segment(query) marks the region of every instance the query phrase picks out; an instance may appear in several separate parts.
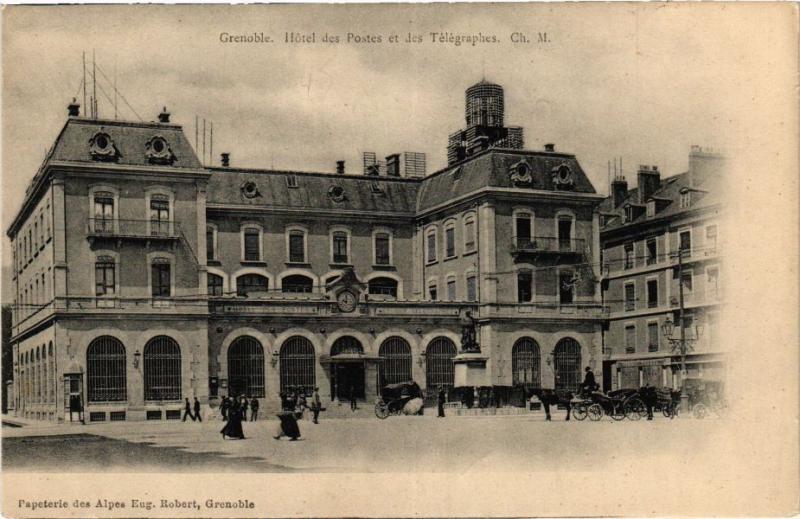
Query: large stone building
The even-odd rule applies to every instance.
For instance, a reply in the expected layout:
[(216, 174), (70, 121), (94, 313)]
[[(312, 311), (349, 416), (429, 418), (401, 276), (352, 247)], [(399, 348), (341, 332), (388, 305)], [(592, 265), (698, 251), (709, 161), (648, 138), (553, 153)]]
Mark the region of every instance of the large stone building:
[[(643, 385), (681, 387), (681, 365), (685, 359), (688, 378), (725, 381), (725, 370), (718, 326), (723, 294), (720, 263), (723, 249), (722, 215), (723, 183), (726, 159), (717, 152), (694, 146), (689, 153), (689, 171), (662, 179), (657, 166), (640, 166), (637, 175), (637, 188), (629, 189), (625, 178), (619, 177), (612, 182), (610, 195), (601, 206), (601, 234), (603, 273), (603, 298), (610, 311), (607, 330), (604, 334), (603, 372), (605, 389), (639, 387)], [(674, 326), (671, 338), (679, 339), (682, 308), (687, 350), (682, 360), (680, 343), (663, 335), (664, 323), (669, 320)]]
[[(156, 124), (82, 118), (73, 102), (68, 119), (26, 193), (24, 204), (8, 230), (14, 253), (14, 408), (21, 417), (50, 420), (67, 420), (70, 401), (81, 400), (91, 421), (177, 418), (185, 397), (214, 405), (222, 395), (258, 396), (267, 411), (279, 408), (279, 392), (287, 386), (319, 387), (327, 406), (352, 392), (372, 403), (381, 384), (413, 379), (431, 395), (437, 387), (480, 386), (506, 401), (540, 385), (576, 388), (585, 365), (601, 370), (603, 310), (600, 287), (599, 205), (601, 201), (574, 155), (554, 150), (528, 151), (503, 147), (510, 133), (495, 129), (459, 146), (458, 160), (425, 177), (416, 166), (399, 168), (401, 159), (419, 162), (419, 155), (389, 155), (386, 167), (367, 167), (364, 174), (346, 174), (343, 162), (331, 174), (232, 167), (226, 154), (221, 167), (203, 168), (180, 126), (171, 123), (165, 109)], [(479, 351), (465, 365), (481, 365), (481, 371), (457, 375), (462, 329), (467, 310), (478, 320)], [(467, 93), (467, 125), (476, 125), (474, 107), (481, 107), (485, 87)], [(502, 112), (502, 88), (492, 84), (491, 94)], [(502, 113), (490, 122), (502, 126)]]

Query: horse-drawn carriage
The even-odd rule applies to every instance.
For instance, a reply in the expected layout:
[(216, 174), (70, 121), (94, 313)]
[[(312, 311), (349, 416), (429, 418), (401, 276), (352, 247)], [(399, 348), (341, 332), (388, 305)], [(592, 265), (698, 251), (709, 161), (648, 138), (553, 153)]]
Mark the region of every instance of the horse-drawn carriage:
[(598, 421), (606, 414), (614, 420), (621, 420), (626, 417), (632, 420), (638, 420), (647, 415), (646, 408), (636, 389), (618, 389), (607, 394), (597, 391), (586, 393), (580, 393), (572, 403), (572, 416), (577, 420), (581, 421), (588, 418), (593, 421)]
[(404, 382), (386, 385), (381, 389), (381, 397), (376, 401), (375, 408), (375, 413), (378, 418), (384, 419), (393, 414), (422, 414), (423, 402), (424, 396), (422, 390), (416, 382), (412, 381)]

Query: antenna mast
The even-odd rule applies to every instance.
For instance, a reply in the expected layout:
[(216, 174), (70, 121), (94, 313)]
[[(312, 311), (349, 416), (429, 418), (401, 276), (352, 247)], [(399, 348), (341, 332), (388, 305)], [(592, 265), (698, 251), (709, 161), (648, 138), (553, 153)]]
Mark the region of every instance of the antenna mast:
[(208, 163), (209, 165), (213, 165), (213, 121), (211, 121), (210, 124), (210, 145)]
[(83, 102), (84, 116), (88, 107), (87, 103), (86, 80), (86, 60), (85, 51), (82, 52), (83, 74)]
[(205, 164), (206, 156), (206, 121), (204, 117), (203, 122), (203, 151), (202, 158), (203, 156), (203, 161)]
[(98, 106), (96, 92), (96, 66), (95, 51), (93, 48), (93, 55), (92, 57), (93, 61), (92, 65), (93, 67), (92, 71), (93, 87), (93, 118), (97, 119), (98, 115)]

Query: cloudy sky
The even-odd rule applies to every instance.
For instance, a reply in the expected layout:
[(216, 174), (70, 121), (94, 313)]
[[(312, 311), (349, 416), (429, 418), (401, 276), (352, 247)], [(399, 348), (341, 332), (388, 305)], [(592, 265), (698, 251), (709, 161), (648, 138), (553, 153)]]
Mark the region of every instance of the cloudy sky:
[[(427, 152), (429, 172), (444, 166), (447, 134), (464, 126), (464, 89), (484, 77), (505, 86), (507, 124), (524, 126), (527, 148), (540, 149), (546, 141), (556, 143), (557, 150), (575, 153), (599, 192), (607, 192), (607, 161), (620, 156), (631, 181), (635, 164), (657, 164), (667, 176), (685, 170), (690, 144), (724, 147), (730, 133), (747, 122), (737, 106), (750, 93), (750, 69), (764, 60), (770, 34), (753, 22), (746, 31), (725, 6), (693, 5), (691, 10), (679, 5), (477, 5), (431, 6), (112, 7), (6, 7), (3, 19), (3, 222), (4, 232), (20, 206), (24, 189), (66, 119), (66, 107), (73, 95), (81, 98), (82, 52), (96, 53), (98, 64), (110, 79), (116, 74), (119, 91), (144, 120), (153, 120), (164, 105), (193, 141), (195, 116), (214, 122), (214, 161), (222, 150), (231, 152), (233, 165), (332, 172), (336, 160), (346, 159), (349, 173), (357, 173), (362, 151), (375, 151), (380, 157), (403, 150)], [(431, 42), (431, 32), (495, 35), (499, 44), (458, 45)], [(257, 32), (278, 40), (271, 44), (221, 43), (220, 33), (251, 34)], [(348, 34), (382, 36), (382, 44), (321, 42), (325, 32), (345, 39)], [(316, 33), (315, 44), (284, 44), (285, 32)], [(422, 44), (389, 43), (389, 35), (397, 34), (402, 41), (408, 32), (422, 35)], [(114, 108), (98, 90), (100, 116), (114, 118)], [(524, 33), (533, 43), (512, 44), (513, 32)], [(138, 118), (120, 101), (119, 118)], [(549, 44), (537, 44), (538, 33), (546, 33)], [(8, 248), (4, 247), (3, 266), (10, 263)], [(110, 85), (101, 78), (100, 85), (111, 95)], [(765, 45), (750, 45), (755, 37)]]

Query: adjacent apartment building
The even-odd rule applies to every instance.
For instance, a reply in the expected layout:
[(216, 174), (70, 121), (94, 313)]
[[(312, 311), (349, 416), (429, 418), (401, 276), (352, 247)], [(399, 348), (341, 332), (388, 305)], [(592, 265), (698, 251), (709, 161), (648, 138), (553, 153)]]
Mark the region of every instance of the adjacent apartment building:
[(57, 421), (68, 420), (70, 406), (81, 405), (90, 421), (178, 419), (184, 397), (214, 406), (225, 395), (259, 397), (265, 411), (279, 409), (279, 393), (289, 387), (318, 388), (328, 407), (353, 394), (372, 403), (383, 384), (414, 379), (431, 395), (442, 385), (455, 397), (453, 360), (460, 347), (462, 323), (468, 310), (479, 323), (478, 339), (489, 376), (488, 391), (519, 403), (535, 387), (577, 388), (584, 366), (601, 369), (604, 311), (600, 286), (600, 196), (574, 156), (547, 145), (543, 151), (523, 150), (521, 128), (503, 128), (503, 88), (483, 81), (466, 92), (466, 130), (450, 137), (448, 166), (426, 176), (421, 154), (390, 154), (382, 164), (366, 153), (363, 170), (352, 173), (339, 161), (332, 173), (236, 168), (225, 153), (219, 167), (203, 167), (180, 126), (172, 123), (165, 108), (154, 124), (86, 118), (73, 101), (65, 124), (27, 190), (23, 205), (7, 232), (13, 251), (13, 406), (18, 416)]

